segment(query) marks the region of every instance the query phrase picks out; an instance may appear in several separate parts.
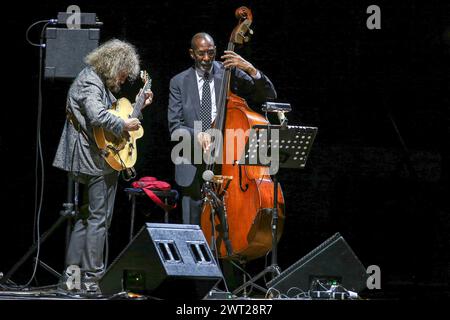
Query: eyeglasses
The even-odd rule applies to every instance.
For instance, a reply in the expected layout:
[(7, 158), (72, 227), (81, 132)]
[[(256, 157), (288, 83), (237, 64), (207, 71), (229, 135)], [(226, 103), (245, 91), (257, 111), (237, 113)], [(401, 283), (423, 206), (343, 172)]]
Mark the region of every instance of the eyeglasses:
[(216, 50), (214, 49), (210, 49), (212, 50), (200, 51), (194, 50), (194, 52), (197, 56), (202, 57), (206, 56), (207, 54), (209, 57), (213, 57), (216, 53)]

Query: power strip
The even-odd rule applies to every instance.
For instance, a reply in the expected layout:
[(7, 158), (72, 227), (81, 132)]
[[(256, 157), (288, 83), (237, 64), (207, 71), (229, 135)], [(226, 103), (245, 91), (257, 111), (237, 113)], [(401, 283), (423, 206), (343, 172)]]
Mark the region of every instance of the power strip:
[(337, 292), (329, 290), (330, 291), (310, 291), (310, 297), (314, 299), (314, 298), (319, 299), (334, 299), (338, 300), (351, 299), (355, 299), (359, 298), (357, 293), (352, 291), (342, 292)]

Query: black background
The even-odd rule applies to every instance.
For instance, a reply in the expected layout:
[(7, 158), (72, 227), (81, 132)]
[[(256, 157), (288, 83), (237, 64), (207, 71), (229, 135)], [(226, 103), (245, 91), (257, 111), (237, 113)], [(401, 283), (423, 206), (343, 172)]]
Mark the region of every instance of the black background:
[[(114, 38), (124, 39), (136, 45), (142, 58), (142, 68), (148, 70), (153, 79), (154, 103), (144, 114), (145, 137), (138, 141), (139, 157), (136, 167), (140, 176), (155, 176), (174, 185), (170, 138), (167, 126), (168, 83), (171, 77), (191, 65), (188, 49), (191, 36), (201, 30), (214, 36), (219, 52), (223, 51), (235, 23), (234, 10), (241, 5), (249, 5), (254, 16), (252, 41), (238, 52), (271, 77), (278, 93), (278, 101), (291, 103), (293, 111), (288, 114), (290, 124), (318, 126), (319, 132), (305, 170), (282, 169), (279, 176), (286, 202), (286, 224), (279, 246), (279, 264), (284, 270), (337, 231), (341, 233), (365, 266), (377, 265), (381, 268), (382, 290), (365, 294), (383, 297), (407, 298), (448, 296), (449, 264), (449, 191), (448, 187), (449, 153), (448, 143), (449, 115), (448, 83), (450, 34), (449, 7), (445, 1), (322, 1), (193, 1), (47, 2), (32, 5), (15, 3), (5, 13), (2, 74), (3, 82), (2, 134), (0, 140), (3, 179), (1, 197), (0, 242), (0, 271), (5, 273), (28, 249), (33, 240), (36, 134), (39, 50), (25, 42), (25, 31), (30, 24), (38, 20), (53, 18), (71, 4), (78, 4), (83, 12), (96, 12), (102, 23), (102, 41)], [(56, 219), (65, 199), (66, 175), (51, 166), (63, 124), (65, 97), (69, 83), (45, 82), (43, 88), (42, 139), (45, 168), (44, 200), (41, 218), (41, 232), (49, 228)], [(121, 180), (117, 195), (113, 224), (110, 231), (110, 261), (126, 245), (129, 231), (129, 203), (123, 191), (129, 184)], [(65, 228), (62, 227), (42, 245), (41, 258), (59, 271), (63, 269)], [(145, 199), (141, 201), (137, 224), (162, 221), (162, 212)], [(368, 30), (366, 8), (373, 3), (381, 7), (381, 30)], [(27, 261), (12, 279), (24, 284), (31, 275), (31, 261)], [(141, 84), (126, 84), (121, 95), (133, 99)], [(38, 285), (56, 282), (47, 272), (40, 269), (37, 274)], [(248, 264), (249, 271), (254, 273), (265, 267), (263, 258)], [(180, 223), (180, 209), (171, 212), (171, 222)], [(40, 27), (30, 31), (31, 40), (38, 41)]]

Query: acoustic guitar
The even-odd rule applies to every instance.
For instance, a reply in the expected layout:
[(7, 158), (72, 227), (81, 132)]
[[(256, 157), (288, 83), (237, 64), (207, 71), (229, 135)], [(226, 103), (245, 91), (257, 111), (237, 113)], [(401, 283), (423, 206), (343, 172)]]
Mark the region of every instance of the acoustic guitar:
[[(137, 153), (136, 140), (142, 137), (144, 133), (142, 126), (141, 125), (137, 131), (124, 131), (119, 137), (109, 131), (99, 127), (94, 127), (94, 138), (97, 145), (101, 151), (106, 162), (114, 169), (118, 171), (127, 170), (131, 175), (135, 175), (134, 166), (137, 159)], [(145, 92), (151, 88), (151, 79), (146, 71), (141, 71), (141, 76), (144, 86), (133, 106), (128, 99), (124, 98), (120, 99), (107, 111), (123, 119), (133, 118), (137, 118), (143, 108), (145, 101)]]

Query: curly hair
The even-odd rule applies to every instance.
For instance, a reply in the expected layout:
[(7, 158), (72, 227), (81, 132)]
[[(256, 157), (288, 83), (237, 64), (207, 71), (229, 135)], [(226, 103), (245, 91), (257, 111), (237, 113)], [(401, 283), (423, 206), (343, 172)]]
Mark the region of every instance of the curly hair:
[(106, 83), (107, 87), (116, 91), (120, 88), (120, 84), (118, 82), (118, 77), (125, 72), (130, 80), (135, 80), (139, 73), (140, 69), (140, 65), (139, 56), (135, 47), (127, 42), (115, 39), (113, 39), (104, 43), (86, 56), (85, 61), (87, 64), (92, 66), (96, 72), (102, 79)]

